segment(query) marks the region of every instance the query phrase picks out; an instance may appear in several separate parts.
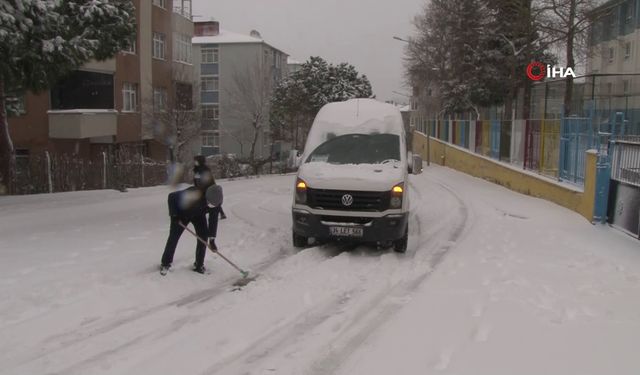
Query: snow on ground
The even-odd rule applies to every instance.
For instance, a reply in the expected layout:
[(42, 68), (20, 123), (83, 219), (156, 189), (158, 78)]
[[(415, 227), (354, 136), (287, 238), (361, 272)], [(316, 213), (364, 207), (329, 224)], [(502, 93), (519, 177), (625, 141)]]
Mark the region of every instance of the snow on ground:
[(638, 374), (640, 361), (636, 353), (640, 335), (640, 250), (638, 241), (606, 227), (592, 226), (578, 215), (546, 201), (524, 196), (451, 170), (434, 166), (411, 178), (413, 196), (409, 250), (405, 256), (374, 248), (327, 245), (296, 251), (290, 244), (290, 209), (294, 176), (282, 176), (224, 182), (226, 220), (220, 223), (218, 246), (226, 255), (261, 276), (241, 291), (229, 291), (238, 274), (210, 253), (205, 263), (211, 274), (203, 276), (190, 271), (196, 242), (185, 233), (178, 247), (173, 271), (164, 278), (156, 272), (168, 230), (165, 187), (134, 189), (128, 192), (98, 191), (0, 198), (0, 374), (517, 374)]

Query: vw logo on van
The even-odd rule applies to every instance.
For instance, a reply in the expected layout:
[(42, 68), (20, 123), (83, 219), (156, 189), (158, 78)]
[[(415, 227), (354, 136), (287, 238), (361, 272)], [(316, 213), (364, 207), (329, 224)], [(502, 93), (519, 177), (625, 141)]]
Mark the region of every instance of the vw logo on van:
[(341, 200), (343, 205), (349, 207), (347, 206), (351, 206), (353, 203), (353, 196), (349, 194), (346, 194), (342, 196)]

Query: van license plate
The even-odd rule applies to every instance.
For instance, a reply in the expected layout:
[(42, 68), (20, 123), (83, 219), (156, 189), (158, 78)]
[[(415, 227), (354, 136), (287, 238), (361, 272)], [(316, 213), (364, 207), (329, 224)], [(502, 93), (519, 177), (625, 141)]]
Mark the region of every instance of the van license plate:
[(332, 236), (353, 237), (363, 237), (363, 228), (353, 227), (330, 227), (330, 233)]

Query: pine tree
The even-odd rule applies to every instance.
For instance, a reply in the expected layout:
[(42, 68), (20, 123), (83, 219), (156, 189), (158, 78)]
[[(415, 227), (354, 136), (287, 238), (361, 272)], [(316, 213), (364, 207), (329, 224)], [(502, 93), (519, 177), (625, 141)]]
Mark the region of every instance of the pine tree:
[(76, 1), (24, 0), (1, 0), (0, 5), (0, 55), (4, 57), (0, 61), (0, 193), (10, 190), (15, 177), (15, 158), (13, 145), (9, 132), (7, 120), (7, 103), (10, 96), (27, 91), (38, 92), (49, 87), (66, 74), (92, 59), (103, 60), (128, 47), (135, 36), (135, 10), (130, 0), (80, 0)]

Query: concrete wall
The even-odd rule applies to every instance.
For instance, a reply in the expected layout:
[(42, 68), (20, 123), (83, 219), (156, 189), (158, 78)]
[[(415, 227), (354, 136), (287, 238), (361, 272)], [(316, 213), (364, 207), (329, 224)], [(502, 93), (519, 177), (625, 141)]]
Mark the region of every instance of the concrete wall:
[(117, 132), (117, 123), (118, 113), (114, 110), (83, 110), (82, 112), (76, 111), (49, 111), (49, 137), (61, 139), (83, 139), (97, 137), (116, 136)]
[[(561, 184), (552, 180), (485, 157), (472, 153), (468, 150), (448, 144), (436, 139), (431, 138), (429, 147), (430, 151), (431, 162), (457, 170), (467, 174), (487, 180), (524, 194), (545, 199), (577, 212), (588, 220), (592, 222), (594, 212), (596, 184), (596, 154), (592, 152), (587, 152), (584, 189), (582, 190)], [(419, 132), (415, 132), (413, 138), (413, 151), (421, 155), (427, 161), (427, 137)]]

